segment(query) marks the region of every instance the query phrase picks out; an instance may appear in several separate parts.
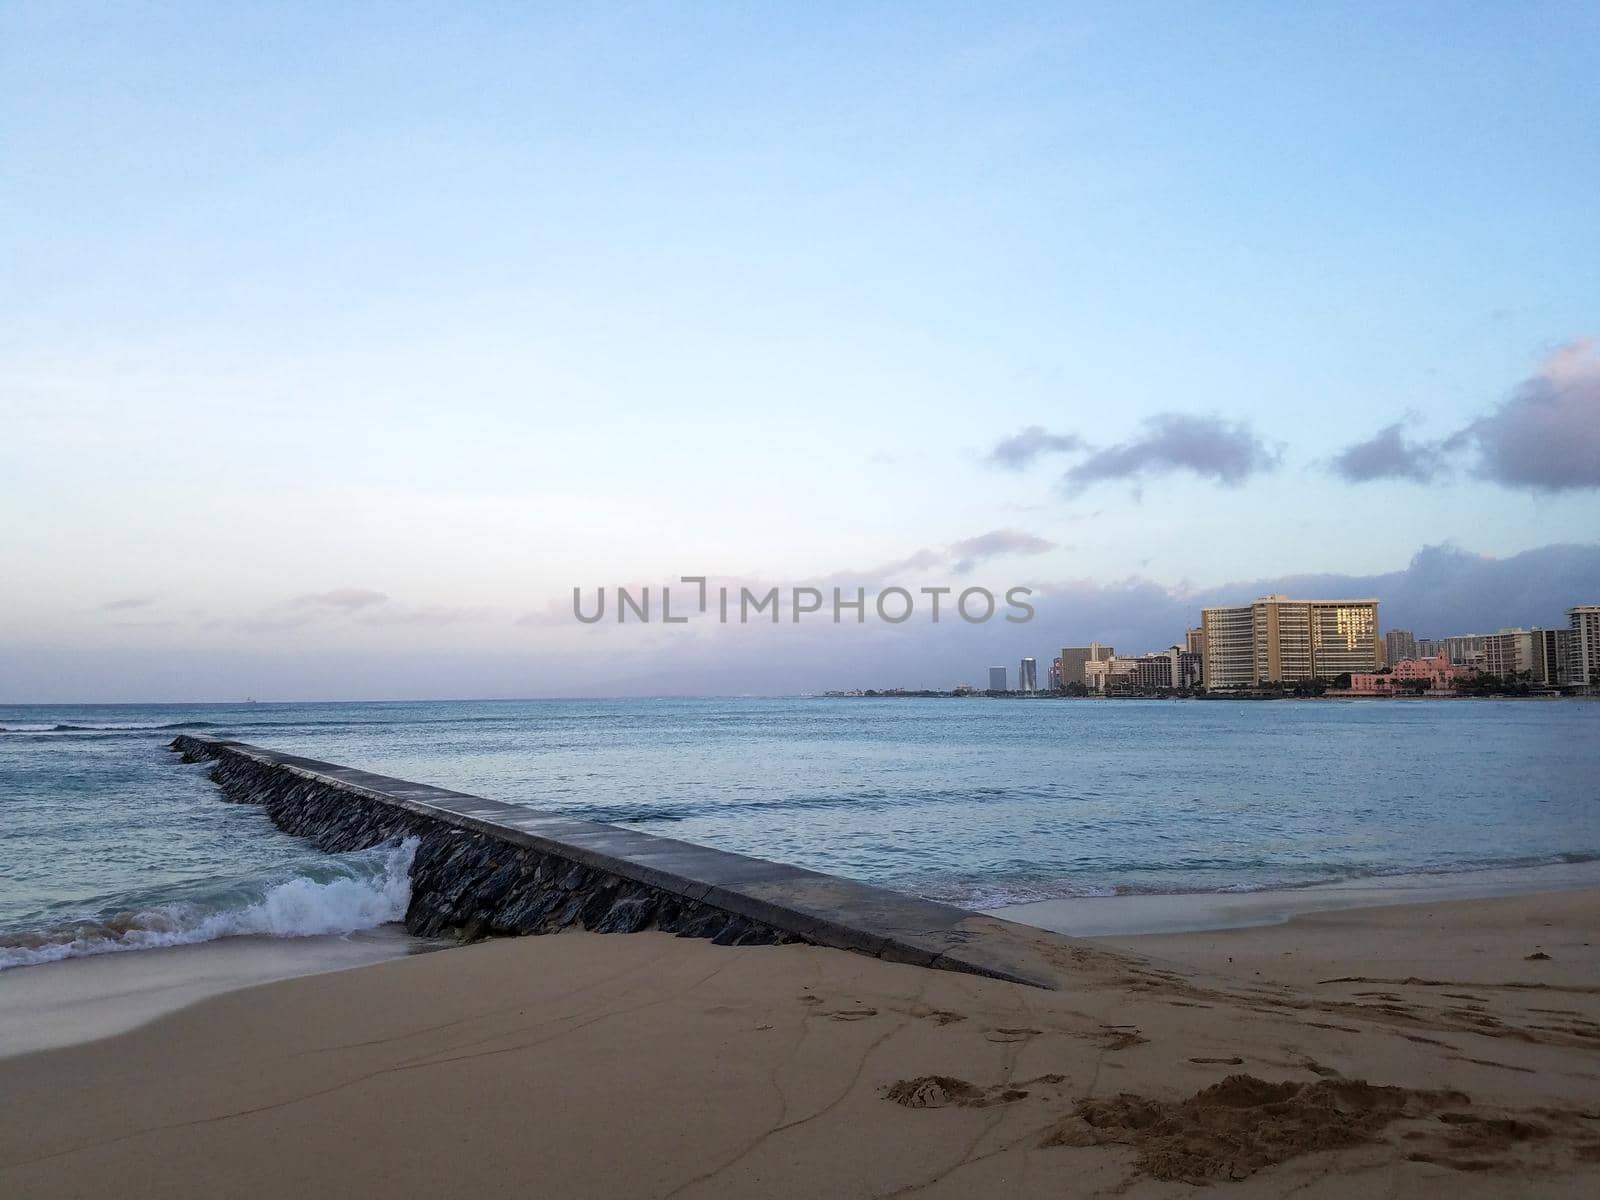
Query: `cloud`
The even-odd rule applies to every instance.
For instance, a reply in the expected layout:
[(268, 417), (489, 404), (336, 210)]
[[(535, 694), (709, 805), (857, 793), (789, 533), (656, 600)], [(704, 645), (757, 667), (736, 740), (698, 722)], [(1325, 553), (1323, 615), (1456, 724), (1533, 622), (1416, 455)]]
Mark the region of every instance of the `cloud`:
[(931, 569), (944, 565), (947, 561), (947, 554), (928, 548), (922, 548), (902, 559), (882, 564), (864, 571), (849, 571), (837, 572), (827, 578), (834, 579), (845, 577), (880, 581), (901, 575)]
[(957, 573), (968, 573), (979, 561), (1005, 555), (1034, 555), (1044, 553), (1057, 548), (1057, 544), (1041, 537), (1014, 529), (999, 529), (952, 543), (946, 550), (956, 560), (951, 567)]
[(1281, 455), (1256, 436), (1245, 422), (1230, 423), (1214, 415), (1163, 413), (1144, 421), (1144, 434), (1118, 444), (1097, 450), (1068, 470), (1062, 482), (1068, 493), (1075, 493), (1096, 482), (1149, 477), (1184, 471), (1234, 487), (1253, 475), (1275, 467)]
[(101, 610), (108, 612), (126, 611), (146, 607), (154, 603), (158, 599), (154, 596), (138, 596), (114, 600), (101, 605)]
[(1558, 349), (1494, 411), (1460, 431), (1449, 442), (1470, 445), (1479, 454), (1478, 474), (1503, 485), (1549, 492), (1600, 488), (1600, 344), (1593, 339), (1580, 339)]
[(385, 605), (359, 618), (362, 624), (377, 626), (405, 625), (416, 626), (442, 626), (482, 620), (490, 615), (490, 610), (483, 607), (468, 606), (458, 607), (434, 606), (411, 608), (395, 605)]
[(292, 607), (313, 609), (322, 608), (353, 612), (384, 604), (390, 599), (386, 594), (374, 590), (361, 588), (342, 588), (320, 593), (307, 594), (296, 597), (289, 602)]
[(411, 606), (393, 601), (386, 593), (364, 588), (342, 588), (324, 592), (299, 595), (251, 616), (233, 619), (212, 619), (208, 626), (231, 628), (254, 634), (270, 634), (333, 621), (341, 628), (352, 629), (352, 622), (371, 627), (398, 626), (444, 626), (483, 620), (493, 615), (493, 610), (483, 606)]
[(1600, 487), (1600, 346), (1592, 339), (1579, 339), (1555, 351), (1493, 411), (1438, 441), (1411, 441), (1404, 436), (1402, 421), (1386, 427), (1366, 441), (1349, 446), (1331, 461), (1334, 472), (1352, 483), (1395, 478), (1428, 483), (1453, 459), (1469, 461), (1476, 476), (1505, 486), (1552, 493)]
[(1026, 468), (1042, 455), (1048, 453), (1076, 452), (1086, 448), (1083, 440), (1076, 435), (1051, 433), (1039, 425), (1033, 425), (997, 442), (985, 459), (990, 465), (1016, 471)]
[(1331, 466), (1334, 472), (1350, 482), (1365, 482), (1382, 479), (1406, 479), (1418, 482), (1428, 482), (1440, 471), (1441, 448), (1438, 444), (1410, 441), (1403, 436), (1403, 423), (1397, 422), (1384, 428), (1368, 440), (1351, 445), (1333, 458)]
[(815, 579), (801, 581), (803, 585), (865, 587), (872, 590), (878, 587), (903, 582), (907, 576), (934, 571), (948, 570), (956, 574), (968, 573), (985, 560), (1011, 555), (1037, 555), (1059, 548), (1057, 543), (1017, 529), (1001, 528), (952, 542), (939, 549), (923, 548), (904, 558), (865, 569), (844, 569)]

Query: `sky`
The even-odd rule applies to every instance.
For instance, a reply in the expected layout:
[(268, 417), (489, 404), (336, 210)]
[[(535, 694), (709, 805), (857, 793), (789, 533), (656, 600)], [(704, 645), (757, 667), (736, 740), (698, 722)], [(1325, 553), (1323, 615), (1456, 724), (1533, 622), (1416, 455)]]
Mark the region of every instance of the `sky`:
[[(0, 702), (759, 692), (980, 681), (986, 664), (1099, 638), (1134, 652), (1171, 644), (1210, 599), (1244, 600), (1287, 583), (1354, 589), (1425, 635), (1562, 622), (1566, 606), (1600, 600), (1600, 10), (1584, 4), (852, 5), (0, 5)], [(585, 626), (571, 619), (572, 590), (669, 585), (685, 574), (772, 585), (1033, 587), (1034, 621), (817, 627)]]

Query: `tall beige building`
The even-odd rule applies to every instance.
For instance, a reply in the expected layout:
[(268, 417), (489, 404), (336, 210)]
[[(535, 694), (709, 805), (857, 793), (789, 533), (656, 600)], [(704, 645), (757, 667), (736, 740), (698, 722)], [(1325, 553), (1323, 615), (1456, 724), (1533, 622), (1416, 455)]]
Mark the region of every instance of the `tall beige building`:
[(1579, 605), (1568, 610), (1570, 636), (1567, 681), (1577, 687), (1600, 687), (1600, 605)]
[(1205, 684), (1212, 688), (1248, 687), (1263, 682), (1331, 679), (1345, 673), (1374, 671), (1380, 664), (1380, 641), (1378, 635), (1378, 600), (1296, 600), (1283, 596), (1267, 596), (1250, 605), (1208, 608), (1202, 611)]
[(1256, 683), (1255, 658), (1255, 623), (1253, 606), (1203, 608), (1201, 625), (1204, 647), (1203, 672), (1206, 688), (1248, 687)]
[(1535, 684), (1554, 686), (1569, 680), (1570, 632), (1566, 629), (1536, 629), (1506, 629), (1484, 637), (1483, 668), (1487, 673), (1506, 678), (1522, 677)]

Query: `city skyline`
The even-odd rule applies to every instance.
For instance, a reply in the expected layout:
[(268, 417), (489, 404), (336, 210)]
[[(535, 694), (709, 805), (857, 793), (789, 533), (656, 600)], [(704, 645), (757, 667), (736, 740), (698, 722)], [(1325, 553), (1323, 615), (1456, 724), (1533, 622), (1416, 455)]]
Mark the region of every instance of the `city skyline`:
[[(1207, 591), (1178, 591), (1135, 579), (1113, 584), (1035, 582), (1037, 617), (1027, 625), (914, 625), (895, 627), (748, 625), (668, 634), (660, 624), (587, 625), (591, 649), (573, 655), (425, 652), (392, 655), (366, 639), (406, 624), (406, 614), (390, 597), (356, 590), (295, 598), (272, 613), (272, 633), (280, 639), (305, 626), (338, 629), (349, 644), (314, 655), (323, 669), (342, 669), (344, 682), (316, 694), (325, 699), (517, 698), (547, 695), (786, 695), (837, 689), (853, 680), (862, 687), (937, 688), (971, 675), (974, 654), (1005, 662), (1041, 656), (1048, 676), (1060, 646), (1088, 642), (1097, 631), (1111, 644), (1159, 649), (1184, 640), (1207, 603), (1245, 603), (1264, 594), (1318, 591), (1379, 596), (1386, 634), (1391, 628), (1488, 630), (1561, 624), (1572, 597), (1600, 595), (1600, 546), (1549, 547), (1501, 561), (1445, 547), (1427, 548), (1402, 571), (1363, 577), (1306, 574), (1235, 583)], [(301, 659), (271, 648), (194, 656), (184, 623), (160, 619), (149, 598), (127, 597), (96, 611), (116, 627), (146, 627), (164, 636), (167, 653), (21, 647), (10, 655), (10, 672), (0, 676), (0, 703), (117, 702), (307, 698)], [(628, 656), (648, 650), (652, 668), (642, 669)]]
[[(1459, 680), (1480, 676), (1542, 689), (1589, 693), (1600, 686), (1600, 604), (1569, 606), (1566, 626), (1505, 627), (1493, 632), (1418, 638), (1410, 629), (1381, 629), (1377, 600), (1309, 599), (1269, 594), (1248, 604), (1203, 609), (1200, 624), (1167, 647), (1124, 654), (1101, 642), (1064, 647), (1050, 661), (1048, 693), (1104, 694), (1110, 691), (1251, 691), (1265, 684), (1344, 681), (1332, 695), (1394, 695), (1390, 682), (1415, 679), (1431, 682), (1431, 694), (1443, 694)], [(1022, 684), (1035, 660), (1025, 657), (1017, 689), (1008, 688), (1004, 668), (990, 667), (988, 693), (1032, 694), (1040, 689)], [(956, 693), (977, 691), (971, 684), (956, 684)]]

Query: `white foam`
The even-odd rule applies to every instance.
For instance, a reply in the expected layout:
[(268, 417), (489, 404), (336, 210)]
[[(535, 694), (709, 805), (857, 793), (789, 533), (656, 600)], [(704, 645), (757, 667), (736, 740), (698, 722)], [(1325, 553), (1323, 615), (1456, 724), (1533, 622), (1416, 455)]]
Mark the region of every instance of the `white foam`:
[(198, 943), (232, 936), (259, 935), (288, 938), (350, 933), (402, 919), (410, 902), (410, 872), (418, 840), (412, 837), (388, 848), (373, 875), (320, 881), (300, 876), (269, 887), (259, 900), (238, 908), (208, 911), (190, 903), (177, 903), (53, 931), (25, 944), (0, 947), (0, 970), (81, 956)]

